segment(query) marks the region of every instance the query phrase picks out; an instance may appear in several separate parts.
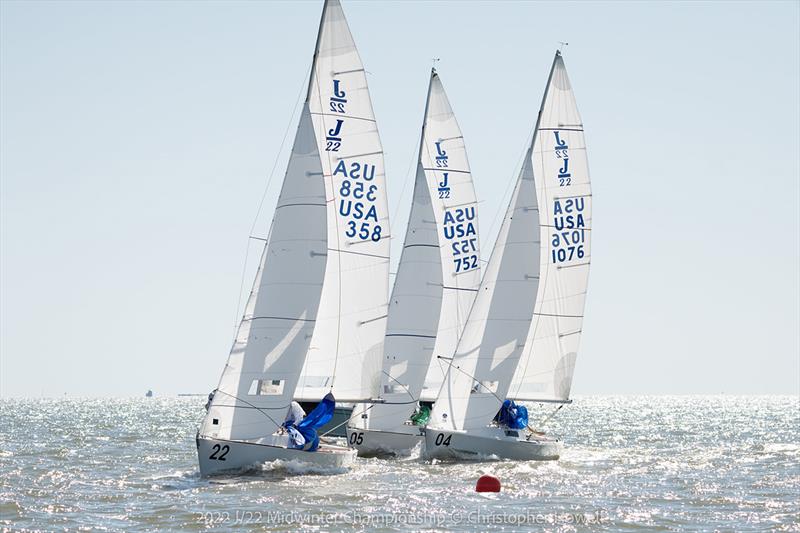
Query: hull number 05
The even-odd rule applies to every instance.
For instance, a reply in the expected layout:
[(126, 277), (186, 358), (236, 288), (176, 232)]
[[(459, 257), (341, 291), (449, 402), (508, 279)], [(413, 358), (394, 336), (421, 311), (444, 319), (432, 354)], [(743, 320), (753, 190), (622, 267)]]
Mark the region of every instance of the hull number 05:
[(349, 443), (352, 445), (361, 445), (363, 442), (363, 438), (364, 434), (361, 432), (355, 432), (350, 434)]

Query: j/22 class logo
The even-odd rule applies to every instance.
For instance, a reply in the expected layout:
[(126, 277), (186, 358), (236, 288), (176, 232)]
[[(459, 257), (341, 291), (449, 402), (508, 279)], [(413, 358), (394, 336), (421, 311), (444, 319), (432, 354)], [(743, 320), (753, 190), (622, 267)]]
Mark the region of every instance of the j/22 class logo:
[[(435, 141), (436, 154), (435, 159), (435, 164), (437, 168), (448, 168), (448, 157), (446, 152), (441, 145), (443, 141)], [(439, 199), (449, 199), (451, 190), (449, 184), (448, 172), (443, 172), (443, 178), (439, 181), (437, 190)]]
[[(341, 85), (340, 80), (334, 79), (333, 81), (332, 94), (329, 103), (330, 111), (335, 113), (344, 114), (347, 101), (345, 91)], [(337, 118), (334, 127), (328, 130), (326, 138), (326, 151), (334, 152), (338, 152), (342, 142), (341, 130), (345, 120)]]
[(448, 183), (449, 179), (448, 176), (448, 172), (443, 172), (443, 176), (442, 180), (438, 183), (438, 193), (440, 199), (446, 199), (450, 198), (450, 188)]
[(435, 145), (437, 154), (435, 158), (435, 164), (437, 168), (448, 168), (448, 157), (446, 151), (442, 149), (441, 144), (443, 141), (435, 141)]
[(556, 157), (562, 160), (562, 166), (559, 170), (558, 174), (559, 186), (571, 186), (571, 174), (568, 167), (569, 159), (568, 146), (565, 140), (561, 139), (559, 131), (554, 131), (555, 139), (555, 146), (554, 148)]
[(345, 114), (345, 105), (347, 102), (346, 93), (340, 85), (340, 80), (334, 79), (333, 82), (333, 92), (329, 103), (331, 112)]
[(341, 146), (342, 137), (341, 136), (341, 131), (344, 121), (338, 118), (334, 127), (328, 130), (326, 141), (326, 151), (330, 151), (337, 152)]

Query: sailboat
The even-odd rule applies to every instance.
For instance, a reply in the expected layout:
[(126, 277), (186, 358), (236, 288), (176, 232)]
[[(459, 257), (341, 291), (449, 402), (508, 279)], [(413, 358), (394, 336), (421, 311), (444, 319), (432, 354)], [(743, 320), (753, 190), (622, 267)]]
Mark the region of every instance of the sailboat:
[[(253, 287), (218, 387), (207, 403), (208, 412), (196, 436), (201, 475), (208, 475), (281, 459), (340, 469), (351, 465), (357, 453), (351, 448), (321, 441), (315, 431), (330, 418), (338, 395), (349, 401), (367, 401), (377, 396), (388, 299), (389, 269), (389, 227), (383, 155), (363, 67), (339, 1), (327, 0), (324, 4), (307, 91), (286, 173)], [(306, 416), (293, 401), (305, 361), (314, 361), (320, 405)]]
[(521, 460), (555, 460), (561, 455), (562, 442), (530, 429), (526, 413), (510, 400), (564, 401), (569, 392), (580, 335), (590, 260), (591, 193), (582, 123), (561, 54), (556, 51), (531, 143), (527, 152), (488, 265), (466, 325), (425, 431), (425, 452), (428, 457), (463, 459), (493, 457)]
[(421, 426), (425, 421), (426, 407), (410, 420), (425, 385), (438, 387), (446, 373), (432, 354), (452, 355), (480, 283), (480, 257), (476, 198), (462, 134), (437, 72), (432, 68), (429, 82), (410, 217), (390, 303), (382, 371), (381, 394), (385, 404), (366, 405), (357, 408), (347, 432), (349, 444), (357, 449), (360, 456), (386, 455), (407, 456), (422, 441)]

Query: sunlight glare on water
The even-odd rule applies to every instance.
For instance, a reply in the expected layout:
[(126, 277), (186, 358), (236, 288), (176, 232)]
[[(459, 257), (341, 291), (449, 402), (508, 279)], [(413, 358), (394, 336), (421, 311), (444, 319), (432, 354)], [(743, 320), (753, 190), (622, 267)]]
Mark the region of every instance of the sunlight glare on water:
[[(225, 530), (236, 526), (275, 531), (407, 531), (449, 529), (469, 531), (683, 530), (800, 531), (800, 401), (790, 396), (679, 396), (671, 397), (579, 397), (548, 423), (548, 432), (564, 437), (565, 451), (558, 462), (431, 463), (416, 457), (403, 460), (359, 459), (349, 472), (311, 472), (301, 463), (277, 463), (243, 475), (200, 479), (194, 440), (196, 427), (203, 414), (204, 398), (0, 400), (0, 525), (16, 530), (59, 530), (83, 527), (117, 531), (172, 531)], [(501, 494), (484, 495), (473, 492), (477, 478), (485, 472), (499, 477), (504, 485)], [(553, 407), (532, 408), (531, 420), (543, 420)]]

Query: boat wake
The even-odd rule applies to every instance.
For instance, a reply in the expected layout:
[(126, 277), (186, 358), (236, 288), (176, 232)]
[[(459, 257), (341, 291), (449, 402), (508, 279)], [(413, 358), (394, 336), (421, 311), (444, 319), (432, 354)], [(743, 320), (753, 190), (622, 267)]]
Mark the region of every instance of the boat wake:
[(291, 460), (287, 461), (281, 459), (263, 464), (260, 468), (262, 472), (267, 472), (275, 474), (302, 475), (336, 475), (346, 473), (349, 469), (345, 467), (327, 467), (301, 461), (297, 460)]
[(493, 462), (502, 461), (503, 459), (494, 454), (472, 453), (463, 452), (456, 450), (451, 450), (450, 453), (454, 456), (451, 458), (436, 458), (429, 460), (431, 465), (440, 464), (455, 463), (467, 461), (472, 462)]
[(145, 477), (143, 481), (152, 482), (151, 487), (152, 490), (177, 491), (193, 489), (201, 478), (198, 470), (194, 469), (190, 470), (176, 470), (170, 474), (154, 475)]

